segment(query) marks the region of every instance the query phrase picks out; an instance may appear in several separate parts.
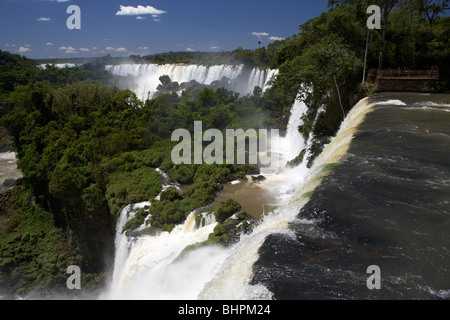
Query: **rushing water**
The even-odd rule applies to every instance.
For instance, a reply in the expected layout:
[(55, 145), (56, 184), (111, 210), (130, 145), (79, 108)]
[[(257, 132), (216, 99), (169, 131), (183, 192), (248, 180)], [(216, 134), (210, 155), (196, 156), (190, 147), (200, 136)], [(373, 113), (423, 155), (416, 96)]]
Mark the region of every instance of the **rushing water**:
[[(177, 226), (171, 233), (154, 230), (139, 233), (133, 236), (117, 234), (115, 276), (112, 286), (106, 290), (102, 298), (139, 299), (356, 299), (374, 298), (380, 299), (450, 298), (450, 239), (447, 235), (450, 223), (449, 197), (450, 193), (450, 126), (450, 97), (446, 95), (386, 94), (361, 100), (349, 113), (336, 136), (308, 170), (304, 162), (295, 168), (282, 170), (276, 174), (266, 173), (266, 180), (255, 183), (248, 181), (234, 182), (225, 187), (223, 197), (234, 197), (255, 212), (264, 211), (259, 223), (252, 233), (242, 236), (239, 242), (229, 248), (207, 247), (183, 252), (187, 246), (206, 240), (216, 223), (212, 217), (201, 229), (195, 225), (195, 212), (191, 213), (184, 224)], [(306, 107), (299, 101), (293, 106), (286, 136), (277, 149), (288, 160), (308, 144), (295, 130)], [(381, 290), (369, 290), (365, 282), (370, 275), (365, 272), (370, 265), (379, 265), (381, 272)], [(130, 210), (129, 206), (122, 212), (123, 224)], [(333, 164), (333, 168), (328, 175), (329, 164)]]
[(118, 76), (127, 77), (127, 87), (134, 91), (138, 98), (144, 100), (148, 98), (152, 98), (161, 82), (159, 78), (164, 75), (168, 75), (171, 80), (180, 84), (187, 83), (194, 80), (203, 85), (210, 85), (215, 81), (221, 81), (226, 78), (224, 85), (228, 89), (238, 92), (243, 95), (252, 94), (255, 86), (259, 86), (264, 92), (269, 86), (269, 81), (279, 72), (276, 70), (267, 70), (256, 68), (248, 70), (242, 65), (233, 66), (231, 65), (220, 65), (210, 66), (187, 64), (167, 64), (163, 65), (153, 64), (122, 64), (118, 65), (110, 65), (106, 66), (106, 70), (111, 73)]
[[(377, 96), (370, 100), (374, 105), (354, 135), (349, 149), (341, 161), (316, 189), (309, 202), (299, 210), (297, 218), (316, 222), (308, 225), (294, 221), (289, 224), (290, 235), (277, 233), (267, 237), (259, 250), (259, 257), (253, 268), (254, 272), (251, 283), (263, 284), (278, 299), (422, 299), (450, 297), (450, 239), (448, 232), (450, 225), (449, 201), (450, 197), (450, 100), (449, 95), (386, 94)], [(365, 282), (369, 276), (366, 272), (370, 265), (379, 265), (381, 272), (381, 290), (369, 290)]]
[[(216, 273), (221, 271), (221, 267), (233, 252), (233, 248), (206, 247), (190, 251), (180, 259), (180, 255), (186, 247), (207, 240), (209, 234), (213, 232), (216, 222), (213, 217), (206, 220), (206, 226), (199, 228), (195, 225), (195, 212), (191, 213), (184, 224), (178, 226), (169, 233), (156, 230), (143, 226), (137, 236), (121, 234), (123, 226), (143, 204), (138, 205), (134, 208), (128, 205), (122, 212), (117, 226), (116, 247), (116, 255), (113, 280), (111, 286), (101, 298), (126, 299), (194, 299), (198, 298), (209, 282), (216, 277)], [(221, 201), (232, 198), (241, 203), (244, 209), (256, 218), (260, 218), (266, 213), (270, 216), (269, 212), (274, 206), (282, 204), (292, 191), (288, 186), (294, 170), (288, 169), (280, 171), (284, 174), (266, 174), (266, 180), (258, 182), (253, 182), (250, 176), (248, 181), (234, 181), (226, 185), (214, 203), (200, 211), (206, 214), (219, 205)], [(282, 146), (276, 150), (285, 159), (281, 166), (297, 155), (284, 146), (298, 144), (302, 147), (306, 145), (296, 129), (301, 122), (301, 115), (307, 110), (303, 103), (296, 102), (293, 106), (286, 136), (281, 141)], [(248, 282), (251, 269), (251, 265), (247, 265), (246, 276), (238, 278)], [(272, 192), (276, 186), (285, 186), (276, 193)], [(254, 242), (254, 253), (256, 250), (259, 242)], [(161, 175), (169, 182), (165, 174), (160, 171)], [(239, 290), (244, 286), (234, 285)]]

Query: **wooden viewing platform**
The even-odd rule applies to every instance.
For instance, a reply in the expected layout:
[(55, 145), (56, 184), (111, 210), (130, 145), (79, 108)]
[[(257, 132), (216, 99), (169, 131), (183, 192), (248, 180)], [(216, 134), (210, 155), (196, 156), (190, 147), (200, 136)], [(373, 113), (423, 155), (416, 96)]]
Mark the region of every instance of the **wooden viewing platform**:
[(428, 70), (402, 70), (390, 69), (384, 70), (370, 69), (368, 72), (368, 79), (375, 82), (378, 86), (378, 91), (391, 91), (414, 92), (423, 92), (430, 91), (436, 88), (439, 80), (439, 70), (435, 68)]

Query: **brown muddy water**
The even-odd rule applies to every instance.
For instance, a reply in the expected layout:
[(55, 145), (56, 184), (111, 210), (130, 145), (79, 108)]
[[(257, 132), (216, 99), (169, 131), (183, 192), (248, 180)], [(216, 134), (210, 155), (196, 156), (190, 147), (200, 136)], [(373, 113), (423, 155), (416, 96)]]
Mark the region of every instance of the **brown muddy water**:
[(252, 176), (247, 176), (247, 180), (238, 180), (227, 183), (218, 195), (213, 203), (203, 209), (202, 212), (211, 212), (218, 207), (220, 207), (221, 202), (232, 199), (238, 202), (246, 212), (254, 218), (259, 219), (263, 216), (268, 213), (279, 204), (279, 200), (276, 194), (271, 190), (266, 187), (265, 181), (253, 181)]

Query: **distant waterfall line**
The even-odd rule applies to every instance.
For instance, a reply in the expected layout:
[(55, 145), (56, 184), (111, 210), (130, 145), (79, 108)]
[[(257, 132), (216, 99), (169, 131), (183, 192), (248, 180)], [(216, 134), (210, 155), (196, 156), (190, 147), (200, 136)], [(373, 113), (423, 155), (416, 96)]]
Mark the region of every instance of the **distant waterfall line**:
[(143, 100), (150, 99), (154, 96), (160, 83), (159, 78), (164, 75), (168, 75), (173, 82), (184, 83), (188, 83), (193, 80), (203, 85), (210, 85), (214, 82), (226, 79), (224, 88), (237, 92), (242, 95), (252, 94), (255, 86), (260, 87), (264, 93), (270, 86), (270, 80), (278, 74), (278, 70), (274, 69), (247, 68), (243, 65), (216, 65), (210, 66), (191, 64), (120, 64), (118, 65), (109, 65), (105, 66), (105, 70), (114, 75), (124, 77), (125, 85), (136, 94), (138, 98)]

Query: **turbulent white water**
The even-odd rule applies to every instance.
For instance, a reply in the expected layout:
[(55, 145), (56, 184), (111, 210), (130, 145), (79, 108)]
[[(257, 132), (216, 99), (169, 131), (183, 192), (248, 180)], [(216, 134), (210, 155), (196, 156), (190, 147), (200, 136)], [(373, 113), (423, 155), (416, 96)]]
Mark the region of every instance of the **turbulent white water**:
[(47, 65), (50, 65), (56, 68), (60, 69), (69, 68), (73, 68), (79, 66), (79, 64), (69, 63), (64, 63), (60, 64), (41, 64), (37, 66), (42, 70), (45, 70), (47, 67)]
[(234, 66), (230, 65), (217, 65), (213, 66), (178, 64), (167, 64), (163, 65), (153, 64), (123, 64), (119, 65), (108, 65), (104, 68), (112, 74), (124, 77), (127, 77), (127, 87), (131, 89), (136, 94), (138, 98), (144, 100), (152, 98), (157, 90), (158, 85), (161, 84), (159, 78), (164, 75), (168, 75), (172, 81), (180, 84), (189, 82), (194, 80), (203, 85), (209, 85), (215, 81), (221, 81), (224, 77), (227, 78), (227, 89), (231, 89), (244, 95), (253, 93), (254, 86), (258, 86), (265, 91), (269, 86), (269, 80), (279, 72), (276, 70), (264, 70), (257, 68), (252, 69), (250, 72), (241, 65)]
[[(113, 283), (101, 298), (114, 299), (234, 299), (270, 299), (273, 295), (263, 285), (249, 285), (252, 275), (252, 267), (258, 258), (258, 251), (267, 236), (274, 233), (282, 233), (289, 237), (292, 233), (287, 226), (292, 222), (310, 224), (315, 222), (296, 219), (299, 209), (309, 200), (305, 194), (312, 190), (320, 183), (324, 164), (335, 163), (347, 152), (350, 142), (357, 127), (371, 107), (366, 100), (362, 100), (348, 115), (337, 135), (316, 160), (311, 169), (306, 168), (306, 154), (302, 164), (294, 168), (285, 168), (277, 174), (267, 175), (267, 180), (261, 182), (262, 186), (280, 195), (278, 208), (265, 215), (250, 235), (242, 235), (240, 241), (229, 248), (216, 247), (204, 247), (189, 251), (180, 258), (180, 254), (188, 246), (206, 240), (216, 225), (215, 219), (209, 219), (203, 227), (196, 227), (194, 212), (189, 215), (184, 224), (178, 226), (170, 232), (156, 232), (133, 237), (120, 234), (121, 226), (126, 222), (129, 209), (125, 208), (120, 218), (116, 243), (116, 258)], [(304, 103), (297, 101), (293, 106), (286, 136), (280, 140), (279, 152), (291, 150), (287, 158), (296, 156), (308, 144), (296, 130), (301, 123), (301, 117), (307, 109)]]

